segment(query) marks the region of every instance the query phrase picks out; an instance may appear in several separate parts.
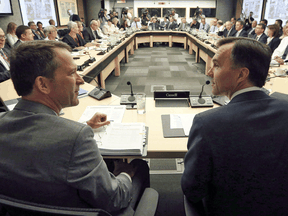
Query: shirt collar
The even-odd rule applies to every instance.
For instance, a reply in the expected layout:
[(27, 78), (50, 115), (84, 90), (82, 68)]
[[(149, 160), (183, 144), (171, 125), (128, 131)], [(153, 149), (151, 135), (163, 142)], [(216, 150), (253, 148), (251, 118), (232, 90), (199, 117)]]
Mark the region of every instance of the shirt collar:
[(238, 95), (240, 95), (240, 94), (248, 92), (253, 91), (261, 90), (261, 88), (254, 86), (252, 87), (250, 87), (239, 90), (235, 92), (234, 93), (231, 98), (231, 100)]

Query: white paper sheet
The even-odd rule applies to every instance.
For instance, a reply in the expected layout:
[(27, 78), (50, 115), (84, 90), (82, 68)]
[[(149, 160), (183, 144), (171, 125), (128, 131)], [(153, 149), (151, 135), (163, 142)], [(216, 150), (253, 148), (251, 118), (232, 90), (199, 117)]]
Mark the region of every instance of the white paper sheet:
[(192, 125), (195, 114), (170, 114), (170, 128), (172, 129), (176, 129), (183, 128), (185, 135), (188, 136)]

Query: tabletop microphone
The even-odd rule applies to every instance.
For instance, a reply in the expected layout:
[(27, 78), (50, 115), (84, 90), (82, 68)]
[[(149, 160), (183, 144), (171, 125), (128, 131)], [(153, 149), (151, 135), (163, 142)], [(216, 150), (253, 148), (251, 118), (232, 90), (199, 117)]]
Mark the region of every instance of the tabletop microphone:
[(202, 98), (202, 94), (204, 89), (204, 86), (210, 84), (210, 82), (208, 79), (202, 87), (201, 93), (200, 93), (198, 101), (199, 104), (204, 104), (205, 103), (205, 99)]
[(131, 89), (131, 94), (128, 99), (128, 101), (132, 102), (136, 100), (135, 99), (132, 88), (132, 84), (129, 80), (127, 83), (127, 85), (130, 85)]

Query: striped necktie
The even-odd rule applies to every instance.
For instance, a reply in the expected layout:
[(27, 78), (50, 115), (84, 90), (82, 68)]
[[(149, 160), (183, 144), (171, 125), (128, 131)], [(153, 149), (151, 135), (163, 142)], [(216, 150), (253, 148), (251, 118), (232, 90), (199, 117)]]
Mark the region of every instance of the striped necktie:
[(3, 51), (1, 48), (0, 53), (0, 54), (9, 67), (10, 67), (10, 62), (7, 56)]

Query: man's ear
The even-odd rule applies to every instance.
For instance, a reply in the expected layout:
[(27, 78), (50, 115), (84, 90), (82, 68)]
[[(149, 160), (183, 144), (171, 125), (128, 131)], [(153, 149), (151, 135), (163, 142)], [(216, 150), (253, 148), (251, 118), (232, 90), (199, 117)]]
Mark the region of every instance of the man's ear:
[(238, 77), (238, 81), (242, 82), (243, 81), (248, 80), (248, 77), (250, 72), (248, 68), (245, 67), (243, 68), (238, 69), (240, 70)]
[(51, 80), (47, 78), (42, 76), (38, 76), (35, 80), (34, 84), (35, 86), (38, 91), (44, 94), (49, 94), (51, 90)]

